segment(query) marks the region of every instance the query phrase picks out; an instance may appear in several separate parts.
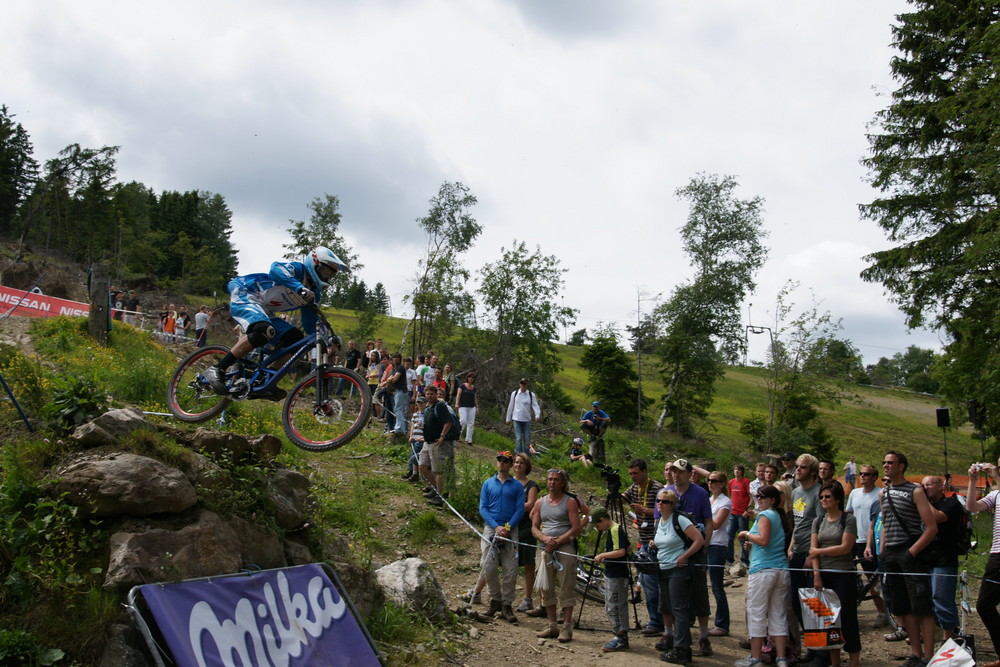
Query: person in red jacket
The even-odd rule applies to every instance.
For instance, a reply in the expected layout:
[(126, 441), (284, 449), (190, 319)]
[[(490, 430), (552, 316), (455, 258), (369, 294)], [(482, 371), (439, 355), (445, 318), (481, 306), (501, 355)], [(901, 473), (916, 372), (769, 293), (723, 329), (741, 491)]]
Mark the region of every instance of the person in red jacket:
[[(750, 491), (750, 481), (745, 475), (745, 466), (741, 464), (735, 464), (733, 471), (733, 477), (727, 482), (728, 494), (732, 503), (732, 507), (729, 519), (730, 527), (727, 551), (727, 565), (733, 564), (735, 560), (734, 541), (735, 535), (742, 531), (749, 529), (749, 522), (747, 514), (751, 502)], [(749, 552), (744, 552), (741, 556), (741, 561), (749, 567)]]

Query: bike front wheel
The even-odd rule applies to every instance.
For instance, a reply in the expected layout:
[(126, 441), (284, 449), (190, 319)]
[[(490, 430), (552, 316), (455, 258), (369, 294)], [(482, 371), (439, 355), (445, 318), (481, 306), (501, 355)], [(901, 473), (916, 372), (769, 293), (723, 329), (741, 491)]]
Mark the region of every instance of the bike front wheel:
[(222, 412), (231, 400), (226, 396), (218, 395), (208, 384), (203, 375), (204, 371), (218, 362), (229, 352), (229, 348), (217, 345), (199, 348), (182, 361), (170, 379), (167, 390), (167, 407), (175, 417), (185, 422), (194, 423), (206, 421)]
[(296, 385), (286, 399), (282, 413), (282, 421), (285, 432), (294, 445), (309, 451), (329, 451), (345, 445), (357, 436), (368, 422), (372, 411), (372, 397), (365, 380), (353, 371), (343, 368), (331, 368), (321, 372), (318, 383), (316, 373), (311, 374)]

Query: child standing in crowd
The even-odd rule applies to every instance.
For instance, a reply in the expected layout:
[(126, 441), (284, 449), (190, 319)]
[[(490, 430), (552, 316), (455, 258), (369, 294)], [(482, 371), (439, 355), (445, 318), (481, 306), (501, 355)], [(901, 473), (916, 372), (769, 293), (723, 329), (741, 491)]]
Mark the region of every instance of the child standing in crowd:
[(629, 627), (628, 604), (628, 571), (627, 555), (630, 544), (628, 536), (624, 528), (612, 520), (608, 511), (603, 507), (596, 507), (591, 514), (591, 521), (598, 531), (605, 534), (605, 551), (597, 554), (594, 559), (597, 564), (603, 563), (605, 568), (605, 610), (609, 618), (615, 637), (601, 647), (603, 652), (615, 652), (629, 649), (628, 631)]

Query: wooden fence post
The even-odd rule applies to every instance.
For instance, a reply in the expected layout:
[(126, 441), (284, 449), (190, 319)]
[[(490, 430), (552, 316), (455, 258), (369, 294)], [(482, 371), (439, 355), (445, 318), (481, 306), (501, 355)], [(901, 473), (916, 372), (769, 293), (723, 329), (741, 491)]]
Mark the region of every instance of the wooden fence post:
[(88, 324), (88, 334), (102, 345), (107, 345), (110, 313), (109, 312), (110, 274), (108, 265), (94, 265), (91, 270), (89, 299), (90, 305)]

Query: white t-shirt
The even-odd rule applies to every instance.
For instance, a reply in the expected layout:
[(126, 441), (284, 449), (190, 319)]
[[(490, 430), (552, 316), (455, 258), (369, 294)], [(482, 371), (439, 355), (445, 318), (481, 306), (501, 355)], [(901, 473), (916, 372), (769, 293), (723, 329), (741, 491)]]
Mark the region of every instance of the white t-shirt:
[(880, 489), (875, 486), (872, 491), (867, 494), (863, 488), (857, 488), (851, 491), (846, 504), (845, 510), (853, 514), (856, 520), (857, 526), (857, 543), (865, 543), (867, 539), (867, 535), (870, 524), (870, 508), (873, 503), (877, 502)]
[[(730, 522), (727, 520), (722, 527), (713, 531), (710, 541), (710, 545), (728, 546), (728, 538), (730, 530)], [(730, 498), (724, 494), (720, 493), (716, 498), (711, 499), (711, 508), (713, 519), (720, 510), (727, 509), (732, 510), (732, 504)]]

